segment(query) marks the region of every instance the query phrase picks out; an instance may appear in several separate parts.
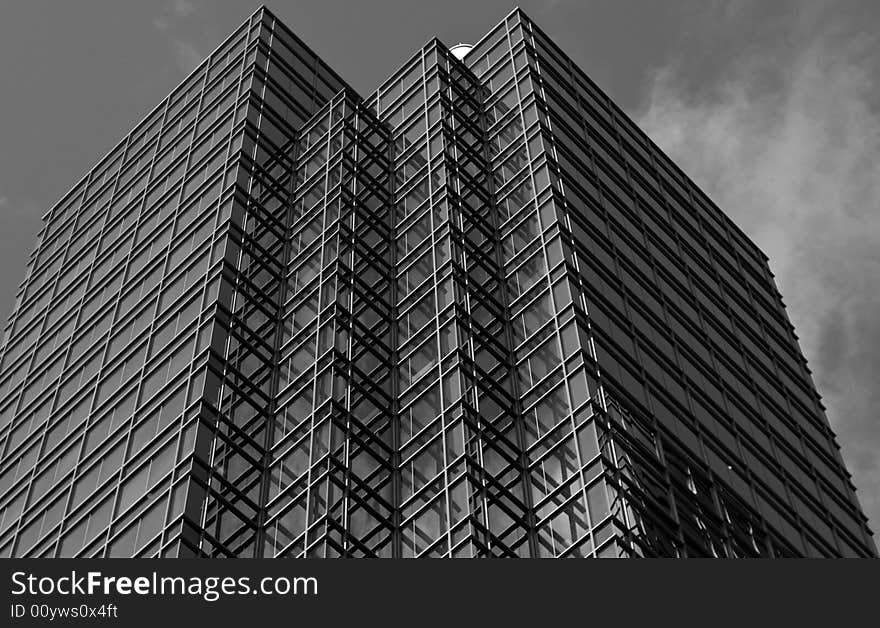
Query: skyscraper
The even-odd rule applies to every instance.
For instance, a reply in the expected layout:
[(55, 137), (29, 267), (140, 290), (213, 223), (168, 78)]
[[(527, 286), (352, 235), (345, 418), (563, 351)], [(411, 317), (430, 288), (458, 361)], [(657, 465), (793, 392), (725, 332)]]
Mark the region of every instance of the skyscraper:
[(266, 9), (258, 10), (47, 213), (9, 324), (0, 364), (0, 556), (875, 556), (874, 543), (763, 253), (518, 9), (472, 47), (429, 42), (368, 98), (359, 96)]

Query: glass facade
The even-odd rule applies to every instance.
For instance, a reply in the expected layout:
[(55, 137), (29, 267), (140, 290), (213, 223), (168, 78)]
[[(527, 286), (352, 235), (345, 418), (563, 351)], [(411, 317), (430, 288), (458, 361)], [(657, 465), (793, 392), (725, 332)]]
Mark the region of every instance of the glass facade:
[(763, 253), (518, 9), (459, 59), (433, 39), (370, 96), (363, 99), (265, 9), (258, 10), (48, 213), (10, 321), (0, 364), (0, 556), (464, 556), (875, 556), (874, 543)]

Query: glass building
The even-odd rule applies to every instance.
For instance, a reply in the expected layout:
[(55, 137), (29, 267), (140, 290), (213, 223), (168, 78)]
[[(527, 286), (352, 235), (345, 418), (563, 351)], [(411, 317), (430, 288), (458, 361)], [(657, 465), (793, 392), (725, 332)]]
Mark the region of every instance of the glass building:
[(6, 332), (0, 365), (0, 556), (401, 556), (719, 556), (876, 556), (875, 545), (767, 263), (767, 258), (521, 10), (515, 10), (469, 50), (432, 40), (368, 98), (355, 92), (266, 9), (259, 9), (48, 212)]

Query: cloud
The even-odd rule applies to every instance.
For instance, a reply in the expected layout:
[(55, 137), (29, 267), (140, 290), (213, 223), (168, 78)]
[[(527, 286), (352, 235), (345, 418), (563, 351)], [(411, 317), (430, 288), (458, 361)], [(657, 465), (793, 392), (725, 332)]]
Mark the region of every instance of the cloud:
[(0, 208), (4, 208), (7, 206), (8, 202), (8, 198), (5, 196), (0, 196)]
[(174, 58), (179, 70), (184, 73), (189, 73), (203, 60), (204, 56), (200, 51), (198, 46), (189, 38), (183, 35), (181, 26), (185, 20), (195, 14), (198, 8), (197, 4), (191, 0), (172, 0), (165, 3), (163, 10), (153, 21), (155, 29), (168, 40)]
[(656, 77), (648, 107), (640, 121), (642, 127), (766, 252), (823, 399), (862, 504), (875, 530), (880, 524), (880, 240), (880, 80), (875, 71), (880, 55), (873, 40), (861, 36), (857, 26), (811, 20), (821, 28), (800, 33), (784, 52), (766, 47), (733, 62), (709, 89), (689, 89), (678, 65), (668, 67)]
[(173, 0), (165, 3), (165, 7), (160, 15), (153, 22), (159, 30), (165, 30), (169, 28), (174, 21), (188, 17), (196, 12), (197, 7), (194, 1), (188, 0)]
[(171, 41), (172, 49), (179, 68), (182, 72), (187, 73), (193, 70), (205, 57), (192, 42), (184, 41)]

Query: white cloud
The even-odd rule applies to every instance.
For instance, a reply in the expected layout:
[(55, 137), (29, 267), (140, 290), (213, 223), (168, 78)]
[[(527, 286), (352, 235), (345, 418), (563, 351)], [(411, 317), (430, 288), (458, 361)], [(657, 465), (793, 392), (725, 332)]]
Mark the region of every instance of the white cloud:
[(182, 72), (187, 73), (193, 70), (205, 58), (193, 42), (182, 40), (176, 40), (172, 42), (172, 49), (179, 68)]
[(203, 60), (204, 56), (199, 50), (198, 46), (189, 38), (182, 35), (180, 27), (181, 22), (195, 13), (198, 7), (192, 0), (171, 0), (153, 21), (154, 26), (159, 33), (168, 39), (174, 58), (179, 70), (184, 73), (190, 72)]
[[(812, 38), (779, 66), (771, 50), (740, 63), (712, 95), (688, 96), (673, 67), (658, 75), (641, 126), (766, 252), (826, 406), (863, 504), (875, 527), (880, 525), (880, 422), (876, 411), (880, 404), (880, 117), (876, 108), (880, 94), (880, 78), (875, 74), (877, 53), (857, 37), (834, 28), (834, 37)], [(774, 75), (773, 89), (767, 89), (767, 73)]]
[(172, 0), (171, 5), (171, 13), (177, 17), (186, 17), (194, 13), (197, 9), (195, 2), (188, 0)]

